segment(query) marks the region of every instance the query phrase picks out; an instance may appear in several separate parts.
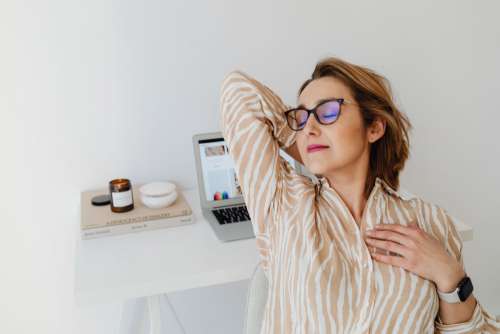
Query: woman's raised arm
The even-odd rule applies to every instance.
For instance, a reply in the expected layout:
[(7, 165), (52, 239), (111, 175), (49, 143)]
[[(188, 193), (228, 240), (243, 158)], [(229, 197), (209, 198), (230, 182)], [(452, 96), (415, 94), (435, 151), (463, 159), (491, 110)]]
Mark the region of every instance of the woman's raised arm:
[(280, 157), (279, 149), (288, 147), (295, 142), (295, 132), (287, 126), (284, 112), (287, 108), (280, 98), (266, 86), (245, 73), (241, 71), (231, 71), (223, 80), (220, 92), (220, 104), (221, 110), (220, 119), (222, 132), (229, 149), (229, 154), (234, 161), (236, 175), (239, 181), (257, 240), (257, 246), (263, 263), (263, 270), (267, 268), (269, 244), (273, 227), (273, 210), (282, 191), (282, 181), (286, 172), (285, 160)]

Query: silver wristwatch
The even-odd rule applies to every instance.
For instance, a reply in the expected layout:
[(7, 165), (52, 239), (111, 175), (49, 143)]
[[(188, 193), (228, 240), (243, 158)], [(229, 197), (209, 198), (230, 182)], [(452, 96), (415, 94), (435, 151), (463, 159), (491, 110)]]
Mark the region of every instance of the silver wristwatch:
[(471, 281), (469, 277), (465, 276), (458, 284), (457, 288), (453, 291), (448, 293), (442, 292), (437, 289), (438, 294), (440, 299), (448, 303), (460, 303), (465, 301), (469, 297), (473, 290), (473, 286)]

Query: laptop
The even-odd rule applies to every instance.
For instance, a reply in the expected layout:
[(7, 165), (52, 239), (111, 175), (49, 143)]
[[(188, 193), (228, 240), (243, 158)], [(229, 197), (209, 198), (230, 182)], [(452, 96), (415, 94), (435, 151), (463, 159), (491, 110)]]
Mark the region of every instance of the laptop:
[[(229, 155), (227, 146), (221, 132), (213, 132), (193, 135), (193, 143), (201, 210), (204, 217), (209, 223), (217, 238), (223, 242), (251, 238), (255, 237), (250, 219), (235, 171), (233, 161)], [(300, 164), (284, 151), (280, 149), (280, 155), (286, 159), (295, 170), (300, 171)]]

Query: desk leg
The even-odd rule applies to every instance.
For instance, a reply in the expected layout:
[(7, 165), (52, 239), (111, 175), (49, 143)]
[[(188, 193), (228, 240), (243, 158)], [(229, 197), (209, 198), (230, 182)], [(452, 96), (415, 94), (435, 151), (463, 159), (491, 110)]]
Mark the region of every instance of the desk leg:
[(186, 332), (181, 323), (169, 299), (167, 294), (160, 294), (151, 296), (132, 299), (125, 301), (122, 310), (119, 334), (185, 334)]
[(149, 317), (150, 315), (150, 334), (163, 334), (167, 332), (167, 323), (168, 325), (168, 329), (176, 328), (178, 333), (186, 334), (186, 333), (169, 299), (167, 294), (160, 294), (147, 297), (148, 299)]
[(155, 296), (151, 296), (147, 297), (150, 329), (150, 334), (161, 334), (161, 314), (160, 309), (161, 311), (160, 299), (158, 295), (153, 295)]

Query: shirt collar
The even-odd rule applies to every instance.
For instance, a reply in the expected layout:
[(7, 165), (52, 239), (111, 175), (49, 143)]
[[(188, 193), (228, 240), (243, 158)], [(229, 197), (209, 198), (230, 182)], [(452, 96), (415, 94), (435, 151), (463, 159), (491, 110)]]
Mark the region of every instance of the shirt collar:
[[(379, 177), (376, 177), (376, 179), (374, 187), (379, 187), (386, 193), (390, 195), (394, 196), (403, 200), (409, 200), (416, 197), (412, 194), (407, 191), (403, 190), (398, 191), (392, 188), (389, 184)], [(322, 176), (318, 178), (318, 184), (321, 186), (326, 187), (331, 189), (332, 188), (327, 179), (325, 176)]]

